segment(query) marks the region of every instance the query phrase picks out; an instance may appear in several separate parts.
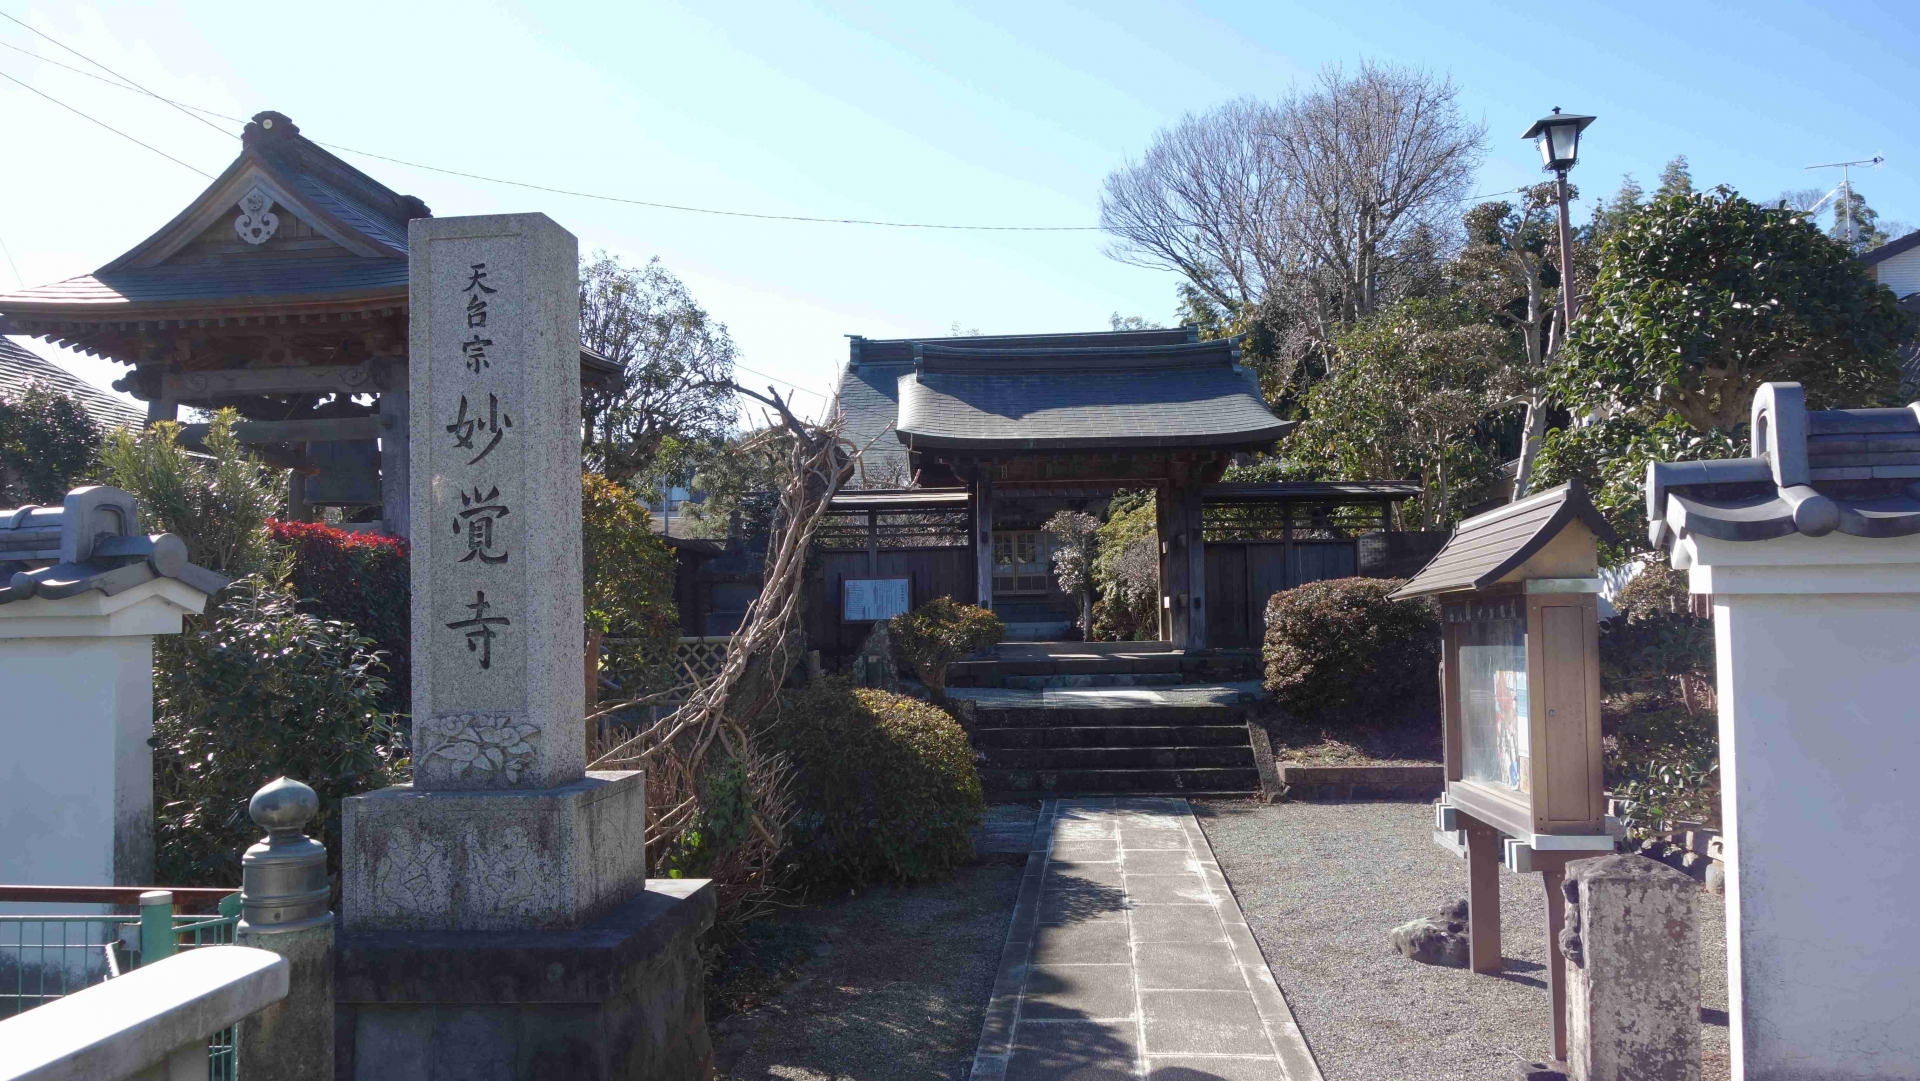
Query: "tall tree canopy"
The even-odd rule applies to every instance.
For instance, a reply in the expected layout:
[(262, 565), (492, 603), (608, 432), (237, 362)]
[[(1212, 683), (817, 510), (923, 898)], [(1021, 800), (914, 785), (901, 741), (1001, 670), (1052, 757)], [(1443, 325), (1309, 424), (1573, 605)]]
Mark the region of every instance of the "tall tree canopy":
[(1359, 479), (1419, 478), (1424, 492), (1411, 511), (1420, 529), (1450, 525), (1466, 506), (1490, 493), (1477, 490), (1491, 475), (1484, 449), (1471, 440), (1475, 423), (1510, 394), (1499, 358), (1507, 347), (1502, 330), (1477, 320), (1466, 306), (1451, 300), (1405, 300), (1354, 325), (1338, 340), (1338, 362), (1329, 376), (1315, 386), (1306, 399), (1310, 419), (1289, 438), (1289, 455), (1309, 455), (1329, 463), (1338, 476)]
[(655, 258), (639, 269), (629, 266), (602, 251), (580, 268), (582, 342), (622, 366), (618, 388), (583, 395), (584, 456), (589, 467), (621, 482), (648, 470), (667, 439), (693, 443), (718, 441), (731, 430), (737, 411), (730, 386), (736, 349), (724, 323), (712, 318), (695, 300), (682, 282)]
[(1812, 402), (1830, 405), (1876, 404), (1896, 392), (1899, 376), (1896, 349), (1913, 332), (1912, 317), (1899, 309), (1891, 292), (1869, 278), (1847, 249), (1794, 211), (1760, 207), (1724, 186), (1711, 193), (1674, 192), (1658, 196), (1609, 236), (1602, 250), (1591, 299), (1574, 327), (1555, 378), (1567, 402), (1605, 417), (1638, 412), (1648, 422), (1673, 413), (1701, 433), (1745, 423), (1756, 388), (1766, 381), (1791, 380), (1805, 384)]

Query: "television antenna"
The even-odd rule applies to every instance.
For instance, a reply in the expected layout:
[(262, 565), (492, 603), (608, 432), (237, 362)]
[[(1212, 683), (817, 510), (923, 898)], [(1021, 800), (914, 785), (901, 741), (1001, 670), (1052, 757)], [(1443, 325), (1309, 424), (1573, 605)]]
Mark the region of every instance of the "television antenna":
[(1876, 155), (1868, 159), (1808, 166), (1807, 171), (1836, 168), (1842, 169), (1842, 182), (1805, 213), (1810, 216), (1817, 214), (1820, 208), (1837, 194), (1841, 194), (1841, 211), (1844, 216), (1847, 245), (1851, 250), (1856, 242), (1852, 214), (1852, 190), (1850, 184), (1850, 169), (1854, 167), (1868, 167), (1877, 168), (1884, 163), (1884, 155)]

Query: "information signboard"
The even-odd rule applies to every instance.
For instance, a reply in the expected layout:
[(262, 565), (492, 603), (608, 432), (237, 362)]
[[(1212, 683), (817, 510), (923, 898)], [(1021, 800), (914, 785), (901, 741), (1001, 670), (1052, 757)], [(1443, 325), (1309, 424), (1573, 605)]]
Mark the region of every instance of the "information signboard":
[(910, 580), (906, 578), (862, 579), (844, 579), (842, 622), (851, 623), (868, 623), (892, 618), (910, 611)]

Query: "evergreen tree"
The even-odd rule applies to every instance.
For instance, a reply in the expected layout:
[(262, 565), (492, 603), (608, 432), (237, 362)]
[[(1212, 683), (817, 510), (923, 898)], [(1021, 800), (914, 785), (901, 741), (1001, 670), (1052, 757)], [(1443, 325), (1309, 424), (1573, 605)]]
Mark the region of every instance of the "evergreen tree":
[(1586, 241), (1593, 245), (1600, 244), (1614, 231), (1622, 226), (1630, 215), (1643, 205), (1644, 190), (1631, 173), (1623, 175), (1619, 189), (1610, 200), (1603, 199), (1595, 207), (1588, 227)]
[(1683, 154), (1676, 156), (1664, 167), (1656, 193), (1656, 197), (1678, 194), (1691, 194), (1694, 190), (1687, 157)]

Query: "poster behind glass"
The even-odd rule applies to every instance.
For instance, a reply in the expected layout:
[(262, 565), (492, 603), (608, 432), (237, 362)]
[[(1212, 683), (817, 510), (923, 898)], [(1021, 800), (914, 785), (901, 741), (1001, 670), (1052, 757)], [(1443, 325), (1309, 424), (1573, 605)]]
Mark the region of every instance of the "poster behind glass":
[(1466, 622), (1459, 627), (1459, 649), (1464, 779), (1525, 794), (1530, 793), (1530, 739), (1524, 617)]

